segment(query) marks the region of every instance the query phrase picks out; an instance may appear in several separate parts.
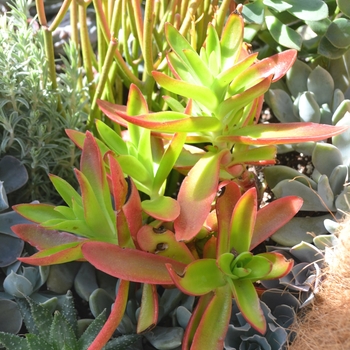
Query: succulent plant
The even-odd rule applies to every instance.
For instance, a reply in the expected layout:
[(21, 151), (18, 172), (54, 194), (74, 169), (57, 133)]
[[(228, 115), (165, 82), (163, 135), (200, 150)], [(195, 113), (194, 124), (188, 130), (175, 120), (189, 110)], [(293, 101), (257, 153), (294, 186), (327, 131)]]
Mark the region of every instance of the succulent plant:
[(329, 235), (321, 235), (313, 238), (313, 244), (302, 241), (298, 244), (290, 248), (282, 247), (268, 246), (266, 250), (277, 252), (283, 255), (288, 259), (294, 259), (294, 265), (291, 271), (283, 277), (272, 281), (261, 281), (262, 286), (269, 290), (281, 289), (283, 292), (288, 291), (297, 297), (300, 303), (298, 307), (299, 308), (306, 306), (313, 300), (314, 296), (318, 291), (322, 276), (321, 270), (325, 265), (325, 259), (328, 249), (336, 245), (337, 243), (337, 237), (333, 234)]
[(281, 350), (286, 343), (288, 335), (285, 329), (276, 322), (276, 318), (272, 315), (271, 311), (264, 302), (260, 301), (260, 305), (267, 323), (267, 329), (265, 334), (262, 334), (253, 329), (246, 321), (239, 310), (234, 299), (232, 301), (232, 314), (224, 344), (224, 349), (227, 350), (255, 349), (260, 350)]
[[(0, 342), (7, 350), (20, 349), (25, 350), (38, 349), (36, 350), (59, 349), (86, 350), (104, 324), (106, 317), (105, 313), (102, 313), (90, 323), (87, 328), (81, 326), (86, 324), (85, 320), (77, 320), (76, 310), (74, 306), (73, 297), (71, 291), (67, 293), (60, 309), (55, 311), (53, 316), (52, 311), (43, 305), (39, 304), (28, 298), (17, 299), (22, 314), (29, 333), (24, 337), (8, 333), (0, 332)], [(123, 349), (137, 340), (141, 336), (135, 335), (129, 335), (122, 338), (117, 338), (112, 340), (106, 345), (105, 349)]]
[[(322, 213), (323, 215), (306, 215), (306, 217), (297, 217), (292, 220), (276, 234), (275, 238), (280, 245), (291, 246), (303, 240), (311, 243), (312, 237), (306, 233), (311, 231), (317, 235), (326, 233), (326, 229), (323, 224), (324, 219), (331, 219), (331, 214), (324, 215), (329, 212), (339, 214), (349, 210), (350, 192), (347, 186), (348, 170), (350, 163), (350, 156), (348, 144), (350, 143), (350, 133), (347, 131), (340, 136), (336, 136), (331, 139), (332, 143), (318, 142), (309, 142), (279, 147), (279, 153), (294, 151), (300, 152), (302, 155), (311, 157), (312, 164), (311, 177), (305, 175), (296, 170), (286, 166), (269, 167), (264, 170), (265, 180), (277, 198), (285, 196), (291, 193), (298, 195), (305, 200), (301, 211)], [(335, 87), (335, 81), (328, 71), (319, 66), (312, 70), (307, 64), (297, 60), (286, 76), (286, 85), (280, 85), (281, 89), (271, 89), (267, 94), (267, 101), (276, 117), (282, 122), (309, 121), (334, 125), (350, 125), (350, 100), (344, 98), (350, 94), (349, 85), (342, 85), (343, 91)], [(339, 66), (345, 75), (337, 74), (345, 79), (348, 65)], [(293, 235), (289, 234), (293, 231)]]
[(299, 1), (262, 0), (248, 1), (236, 0), (237, 3), (244, 3), (243, 15), (247, 24), (246, 29), (245, 38), (250, 41), (257, 38), (265, 44), (268, 49), (281, 49), (281, 46), (301, 50), (303, 55), (310, 56), (322, 55), (328, 58), (334, 59), (339, 57), (349, 49), (350, 45), (349, 35), (350, 31), (350, 10), (346, 0), (330, 1), (317, 0), (309, 1)]

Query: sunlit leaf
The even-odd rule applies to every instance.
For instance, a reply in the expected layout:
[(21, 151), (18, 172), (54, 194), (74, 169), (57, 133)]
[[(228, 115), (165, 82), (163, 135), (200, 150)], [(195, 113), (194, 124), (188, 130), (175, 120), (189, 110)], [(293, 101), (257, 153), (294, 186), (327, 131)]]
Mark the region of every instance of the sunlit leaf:
[(19, 237), (33, 246), (39, 250), (49, 249), (59, 245), (63, 245), (68, 243), (85, 241), (85, 239), (81, 237), (71, 234), (67, 232), (63, 232), (52, 230), (47, 229), (35, 224), (17, 224), (11, 228)]
[(169, 274), (165, 264), (171, 264), (174, 269), (175, 273), (182, 273), (186, 265), (175, 260), (159, 256), (134, 249), (122, 248), (116, 245), (102, 242), (91, 242), (85, 243), (82, 247), (83, 255), (88, 261), (98, 269), (112, 276), (123, 279), (135, 282), (157, 284), (164, 284), (168, 285), (174, 283)]
[(260, 304), (258, 296), (254, 286), (250, 280), (243, 280), (240, 279), (236, 280), (232, 280), (233, 289), (232, 291), (237, 303), (237, 305), (245, 319), (247, 320), (252, 327), (262, 334), (265, 334), (266, 330), (266, 321), (263, 312), (260, 307)]
[(220, 164), (225, 156), (229, 156), (228, 150), (224, 150), (218, 153), (206, 153), (196, 164), (191, 170), (188, 175), (183, 181), (178, 194), (178, 201), (180, 204), (180, 214), (174, 223), (176, 238), (180, 241), (188, 241), (195, 237), (195, 236), (199, 231), (210, 211), (211, 205), (216, 195), (219, 177)]
[(182, 291), (186, 294), (193, 295), (203, 295), (209, 293), (217, 288), (226, 284), (226, 281), (223, 274), (217, 266), (215, 259), (199, 259), (201, 260), (196, 260), (188, 265), (185, 269), (183, 273), (180, 275), (176, 272), (171, 264), (166, 265), (170, 275), (175, 285)]
[(279, 20), (269, 11), (265, 9), (265, 22), (273, 38), (280, 44), (286, 47), (298, 50), (300, 50), (302, 43), (302, 39), (301, 35), (289, 27), (284, 24)]
[(39, 204), (22, 204), (16, 205), (12, 207), (15, 211), (27, 219), (32, 221), (36, 223), (41, 223), (49, 220), (56, 219), (63, 220), (66, 218), (62, 214), (54, 210), (55, 206), (47, 204), (37, 203)]
[(259, 210), (258, 209), (256, 220), (250, 245), (249, 250), (253, 249), (258, 245), (266, 240), (280, 228), (290, 221), (294, 216), (300, 209), (304, 201), (300, 197), (292, 196), (287, 196), (289, 197), (280, 198), (273, 201)]
[(18, 258), (21, 262), (32, 265), (41, 266), (45, 266), (49, 265), (66, 263), (71, 261), (80, 260), (84, 257), (82, 256), (81, 247), (84, 242), (71, 242), (73, 243), (68, 243), (60, 245), (40, 251), (30, 257), (26, 257)]
[(246, 144), (257, 145), (279, 144), (288, 143), (297, 143), (309, 141), (317, 141), (324, 140), (330, 137), (340, 134), (348, 129), (348, 126), (335, 126), (313, 123), (289, 123), (283, 124), (281, 123), (277, 124), (272, 123), (268, 124), (263, 124), (251, 125), (235, 130), (228, 136), (221, 136), (217, 137), (216, 142), (225, 141), (238, 142)]
[(191, 349), (196, 350), (208, 349), (215, 350), (219, 350), (223, 349), (223, 345), (229, 322), (231, 316), (232, 302), (232, 296), (230, 288), (227, 285), (216, 289), (213, 297), (206, 308), (204, 312), (193, 339)]
[(230, 241), (230, 252), (233, 247), (238, 253), (242, 253), (249, 250), (257, 213), (257, 194), (255, 188), (251, 188), (240, 197), (233, 211), (230, 226), (231, 224)]
[(172, 221), (176, 219), (179, 215), (180, 211), (180, 206), (178, 202), (173, 198), (164, 196), (161, 196), (156, 198), (142, 201), (142, 209), (149, 215), (159, 220), (166, 221)]

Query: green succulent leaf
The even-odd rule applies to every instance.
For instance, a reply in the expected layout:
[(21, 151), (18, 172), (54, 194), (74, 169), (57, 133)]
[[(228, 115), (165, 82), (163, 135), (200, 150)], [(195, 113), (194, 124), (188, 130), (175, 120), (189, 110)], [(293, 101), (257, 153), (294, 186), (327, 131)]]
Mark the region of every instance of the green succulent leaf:
[(156, 174), (154, 178), (152, 187), (154, 191), (159, 191), (161, 187), (166, 180), (170, 172), (174, 166), (183, 148), (186, 138), (186, 133), (176, 133), (173, 137), (170, 143), (167, 147), (160, 161)]
[(54, 346), (60, 349), (74, 349), (77, 344), (77, 340), (75, 334), (73, 330), (63, 315), (57, 310), (54, 314), (53, 320), (50, 331), (49, 336), (49, 342)]
[(179, 216), (180, 212), (180, 206), (178, 202), (174, 199), (170, 197), (165, 196), (161, 196), (156, 198), (142, 201), (142, 209), (149, 215), (159, 220), (164, 221), (173, 221)]
[(232, 248), (239, 253), (249, 251), (250, 246), (256, 218), (257, 210), (257, 194), (255, 188), (251, 188), (243, 194), (237, 203), (232, 214), (231, 222), (230, 239), (230, 252)]
[(18, 258), (19, 261), (29, 264), (39, 266), (44, 266), (56, 264), (60, 264), (68, 262), (82, 259), (83, 257), (81, 250), (82, 243), (72, 242), (74, 243), (69, 243), (56, 246), (55, 247), (42, 250), (35, 254), (30, 257), (26, 257)]
[(61, 178), (55, 175), (51, 174), (49, 174), (50, 179), (53, 184), (58, 192), (69, 207), (72, 207), (72, 198), (74, 198), (74, 201), (80, 205), (82, 205), (81, 197), (78, 193), (68, 182)]
[(158, 297), (157, 290), (155, 285), (147, 284), (143, 284), (141, 304), (140, 310), (137, 323), (137, 333), (139, 334), (148, 330), (156, 326), (158, 319)]
[[(331, 144), (323, 143), (317, 143), (313, 151), (312, 156), (312, 161), (316, 169), (322, 174), (324, 174), (330, 177), (333, 170), (338, 166), (343, 164), (343, 158), (341, 153), (339, 149), (335, 146)], [(327, 161), (324, 160), (327, 159)]]
[(215, 110), (218, 103), (215, 93), (211, 91), (210, 87), (212, 80), (205, 85), (198, 85), (184, 81), (172, 78), (168, 76), (163, 73), (154, 71), (152, 74), (157, 83), (161, 86), (167, 90), (184, 97), (190, 98), (200, 103), (204, 106), (210, 110)]
[(294, 264), (294, 260), (290, 259), (291, 260), (287, 260), (283, 254), (275, 253), (262, 253), (255, 256), (257, 257), (261, 257), (269, 261), (271, 265), (271, 268), (269, 272), (263, 276), (257, 277), (256, 279), (264, 280), (271, 279), (277, 279), (282, 277), (288, 274), (291, 270)]
[(282, 12), (287, 10), (293, 6), (288, 2), (283, 0), (279, 1), (273, 0), (263, 0), (264, 5), (265, 5), (272, 8), (278, 12)]
[(327, 31), (325, 35), (330, 42), (330, 43), (336, 47), (341, 49), (344, 48), (348, 48), (350, 45), (350, 20), (345, 18), (336, 18), (329, 26)]
[(180, 214), (174, 223), (176, 239), (179, 241), (188, 241), (194, 238), (200, 230), (210, 211), (211, 205), (216, 195), (220, 170), (220, 164), (225, 157), (229, 157), (229, 153), (226, 149), (218, 153), (207, 152), (195, 165), (184, 180), (180, 188), (178, 196), (178, 201), (180, 205)]
[(348, 126), (335, 126), (313, 123), (294, 123), (278, 124), (271, 123), (269, 124), (259, 124), (246, 126), (232, 131), (229, 136), (220, 136), (216, 138), (216, 141), (228, 141), (254, 145), (282, 144), (285, 143), (297, 143), (309, 141), (317, 141), (324, 140), (328, 138), (342, 133), (348, 129)]
[[(323, 104), (327, 104), (331, 107), (333, 97), (334, 87), (334, 82), (332, 77), (328, 71), (318, 65), (309, 75), (307, 82), (307, 90), (313, 93), (314, 98), (319, 106), (322, 106)], [(319, 86), (322, 85), (322, 87)]]
[(275, 200), (268, 205), (258, 210), (256, 220), (249, 250), (254, 249), (258, 244), (262, 243), (293, 218), (294, 216), (300, 209), (302, 207), (303, 201), (300, 197), (292, 196), (281, 198)]
[(27, 349), (29, 350), (27, 342), (27, 340), (17, 335), (8, 333), (0, 332), (0, 344), (1, 344), (6, 347), (5, 348), (9, 350), (12, 349), (21, 349), (25, 350)]
[(96, 127), (99, 134), (103, 142), (114, 152), (119, 155), (124, 155), (128, 154), (128, 150), (125, 142), (115, 131), (100, 120), (96, 120)]
[(265, 9), (265, 22), (273, 38), (280, 44), (286, 47), (298, 50), (300, 50), (302, 43), (302, 39), (301, 35), (289, 27), (284, 24), (279, 20), (269, 11)]
[(246, 279), (239, 279), (237, 280), (232, 280), (231, 284), (232, 292), (236, 300), (237, 305), (245, 319), (248, 321), (253, 328), (262, 334), (265, 334), (266, 330), (266, 321), (263, 313), (261, 309), (258, 295), (253, 284), (250, 280)]
[(348, 47), (344, 48), (339, 48), (334, 45), (324, 36), (320, 41), (318, 48), (318, 53), (330, 59), (336, 59), (341, 57), (348, 51)]
[(296, 17), (303, 20), (307, 20), (311, 18), (316, 21), (324, 19), (328, 17), (328, 6), (324, 1), (320, 0), (307, 1), (301, 0), (288, 0), (288, 3), (293, 6), (286, 10)]
[[(215, 65), (215, 71), (211, 71), (216, 73), (214, 76), (219, 72), (221, 71), (221, 50), (219, 38), (215, 28), (212, 23), (209, 23), (208, 25), (206, 43), (206, 47), (205, 45), (207, 59), (210, 60), (210, 57), (214, 51), (215, 54), (212, 56), (215, 57), (216, 62), (212, 63)], [(211, 78), (210, 74), (207, 79), (207, 80)], [(212, 82), (211, 80), (210, 85)]]
[(12, 226), (12, 229), (19, 237), (38, 249), (38, 250), (42, 250), (52, 248), (58, 245), (67, 244), (65, 243), (81, 242), (85, 240), (85, 239), (66, 232), (62, 232), (50, 230), (44, 228), (38, 225), (30, 224), (19, 224)]
[(319, 123), (321, 118), (320, 108), (317, 102), (316, 101), (315, 96), (312, 92), (308, 91), (306, 91), (300, 95), (298, 102), (298, 106), (300, 118), (302, 122), (306, 122)]
[(134, 249), (122, 248), (113, 244), (102, 242), (91, 242), (85, 243), (82, 247), (82, 251), (86, 259), (98, 269), (112, 276), (126, 280), (143, 283), (160, 284), (173, 284), (173, 281), (170, 277), (165, 265), (167, 263), (171, 264), (177, 273), (181, 273), (184, 269), (186, 265), (175, 260), (148, 253)]
[(110, 195), (108, 191), (108, 200), (106, 197), (106, 205), (102, 206), (100, 203), (101, 198), (97, 198), (96, 193), (98, 193), (98, 188), (93, 188), (85, 176), (85, 174), (77, 170), (75, 172), (82, 192), (82, 196), (84, 211), (84, 218), (87, 225), (95, 238), (102, 240), (115, 240), (117, 237), (115, 215), (113, 209), (111, 213), (108, 209), (112, 209)]
[(203, 295), (209, 293), (217, 288), (225, 285), (226, 281), (223, 274), (218, 267), (215, 259), (200, 259), (190, 263), (180, 275), (176, 272), (171, 264), (166, 264), (169, 273), (175, 285), (182, 291), (187, 294), (192, 295)]
[(243, 19), (240, 15), (232, 13), (228, 18), (224, 27), (221, 38), (220, 42), (221, 46), (221, 71), (224, 71), (230, 68), (233, 64), (237, 62), (240, 55), (243, 39), (244, 24)]
[(230, 289), (227, 285), (217, 288), (214, 292), (214, 296), (212, 297), (205, 310), (196, 329), (191, 348), (194, 349), (222, 349), (231, 314), (232, 304), (232, 294)]
[(250, 23), (255, 23), (261, 25), (264, 23), (264, 4), (263, 0), (257, 0), (256, 2), (250, 3), (244, 5), (242, 15), (244, 19)]
[(49, 220), (55, 219), (59, 220), (63, 220), (66, 218), (60, 213), (55, 210), (55, 206), (47, 204), (41, 204), (21, 204), (13, 206), (13, 210), (14, 210), (21, 215), (27, 219), (32, 221), (36, 223), (42, 223)]
[(348, 1), (346, 0), (337, 0), (337, 4), (341, 12), (342, 12), (349, 17), (350, 17), (350, 5)]

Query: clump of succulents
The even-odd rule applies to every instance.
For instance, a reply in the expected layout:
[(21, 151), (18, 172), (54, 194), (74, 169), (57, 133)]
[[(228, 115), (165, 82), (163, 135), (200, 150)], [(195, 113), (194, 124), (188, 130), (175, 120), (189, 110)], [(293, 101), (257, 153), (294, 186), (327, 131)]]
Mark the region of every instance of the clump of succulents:
[[(309, 142), (279, 147), (279, 153), (295, 151), (311, 158), (312, 166), (308, 170), (310, 177), (296, 170), (284, 165), (269, 167), (264, 170), (265, 180), (277, 198), (293, 193), (304, 199), (301, 211), (318, 213), (315, 215), (306, 215), (294, 218), (291, 222), (278, 233), (285, 238), (277, 240), (278, 243), (287, 246), (291, 246), (302, 240), (312, 242), (312, 237), (305, 232), (312, 232), (317, 235), (326, 233), (326, 229), (323, 223), (325, 219), (331, 219), (333, 214), (340, 217), (341, 213), (350, 209), (350, 192), (347, 184), (350, 155), (349, 150), (350, 134), (348, 130), (341, 135), (330, 138), (332, 143), (322, 142)], [(273, 88), (267, 93), (267, 100), (275, 116), (282, 122), (310, 121), (333, 125), (350, 125), (350, 100), (345, 98), (349, 95), (349, 85), (342, 85), (342, 90), (336, 87), (336, 82), (328, 71), (319, 66), (312, 70), (306, 63), (298, 60), (286, 75), (286, 84), (280, 84), (277, 89)], [(342, 77), (346, 78), (346, 66), (341, 66), (343, 73)], [(289, 234), (293, 231), (293, 235)]]

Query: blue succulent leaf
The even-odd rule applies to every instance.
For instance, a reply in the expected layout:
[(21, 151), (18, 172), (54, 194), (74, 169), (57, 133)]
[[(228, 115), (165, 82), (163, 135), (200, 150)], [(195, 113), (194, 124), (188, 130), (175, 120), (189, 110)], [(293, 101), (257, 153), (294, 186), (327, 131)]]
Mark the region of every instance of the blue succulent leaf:
[(275, 318), (268, 307), (264, 302), (260, 301), (260, 305), (267, 322), (267, 331), (265, 335), (262, 335), (252, 328), (245, 320), (239, 311), (235, 300), (233, 298), (232, 305), (232, 314), (224, 344), (224, 350), (245, 350), (249, 349), (264, 350), (282, 350), (287, 340), (287, 331), (277, 323)]

